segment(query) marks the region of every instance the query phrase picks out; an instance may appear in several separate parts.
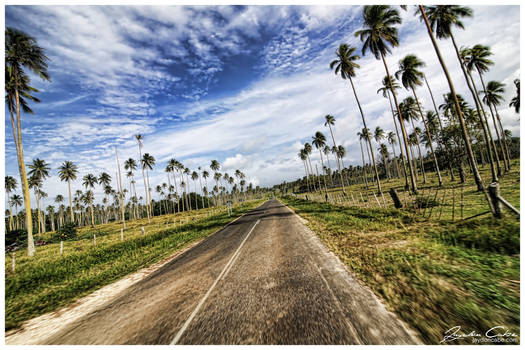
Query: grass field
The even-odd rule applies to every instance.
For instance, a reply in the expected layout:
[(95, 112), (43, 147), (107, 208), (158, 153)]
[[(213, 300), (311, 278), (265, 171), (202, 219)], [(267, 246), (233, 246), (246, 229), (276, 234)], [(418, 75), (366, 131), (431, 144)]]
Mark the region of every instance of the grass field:
[[(283, 201), (290, 206), (301, 216), (307, 219), (310, 227), (359, 279), (369, 286), (387, 305), (418, 332), (427, 344), (436, 344), (440, 342), (445, 331), (458, 325), (466, 333), (474, 330), (483, 334), (492, 326), (503, 325), (512, 332), (519, 334), (520, 292), (520, 269), (519, 246), (520, 222), (513, 213), (505, 212), (504, 220), (497, 220), (488, 215), (464, 221), (459, 220), (459, 209), (452, 222), (451, 203), (445, 204), (442, 217), (439, 221), (436, 215), (429, 219), (410, 210), (397, 210), (392, 207), (382, 208), (368, 208), (353, 206), (349, 203), (325, 203), (304, 200), (304, 195), (283, 197)], [(503, 197), (519, 209), (519, 162), (515, 161), (511, 173), (500, 180)], [(464, 218), (489, 209), (480, 194), (475, 191), (475, 185), (470, 182), (464, 185)], [(357, 187), (346, 189), (355, 193), (363, 190)], [(384, 190), (396, 183), (384, 183)], [(464, 345), (471, 342), (471, 338), (463, 340)], [(426, 174), (431, 180), (434, 174)], [(452, 185), (445, 185), (449, 191)]]
[[(232, 220), (261, 204), (264, 200), (256, 200), (233, 206), (231, 217), (225, 207), (205, 209), (178, 214), (154, 217), (149, 225), (146, 219), (128, 222), (122, 242), (120, 234), (121, 224), (113, 223), (79, 229), (77, 240), (64, 242), (63, 256), (59, 254), (60, 245), (56, 243), (38, 247), (34, 258), (29, 258), (21, 250), (16, 257), (16, 268), (14, 273), (11, 268), (11, 254), (5, 254), (5, 314), (6, 330), (18, 326), (23, 321), (54, 310), (90, 293), (103, 286), (111, 283), (128, 274), (159, 261), (194, 241), (206, 237), (219, 229)], [(93, 241), (93, 234), (96, 234), (96, 246)], [(143, 225), (145, 229), (145, 235), (140, 231)], [(42, 237), (49, 237), (50, 233)]]

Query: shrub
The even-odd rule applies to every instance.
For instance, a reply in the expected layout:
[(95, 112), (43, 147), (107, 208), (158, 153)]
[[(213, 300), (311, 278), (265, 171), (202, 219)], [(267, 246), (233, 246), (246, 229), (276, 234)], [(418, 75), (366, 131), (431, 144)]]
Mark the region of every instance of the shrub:
[(53, 234), (52, 239), (53, 241), (57, 241), (75, 239), (77, 235), (77, 229), (75, 224), (73, 223), (69, 223), (65, 224), (61, 227)]

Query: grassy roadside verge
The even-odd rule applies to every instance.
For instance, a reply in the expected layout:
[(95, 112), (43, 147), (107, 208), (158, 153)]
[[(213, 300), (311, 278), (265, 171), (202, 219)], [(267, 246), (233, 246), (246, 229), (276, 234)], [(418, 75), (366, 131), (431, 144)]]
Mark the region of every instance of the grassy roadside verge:
[(109, 284), (128, 274), (159, 261), (198, 239), (204, 238), (215, 232), (231, 221), (263, 203), (263, 199), (242, 204), (233, 208), (231, 216), (225, 211), (171, 228), (160, 225), (147, 228), (146, 234), (127, 232), (125, 241), (120, 241), (120, 233), (105, 235), (95, 247), (89, 239), (74, 242), (67, 254), (60, 256), (58, 252), (58, 244), (52, 244), (39, 248), (35, 258), (21, 258), (15, 273), (10, 270), (10, 259), (6, 254), (5, 279), (5, 326), (6, 330), (19, 326), (23, 321), (54, 310), (82, 297), (105, 285)]
[[(308, 225), (357, 277), (372, 289), (385, 303), (389, 309), (395, 312), (418, 332), (426, 344), (439, 344), (445, 331), (455, 326), (461, 326), (461, 330), (467, 333), (474, 330), (482, 334), (492, 327), (500, 325), (519, 335), (519, 247), (519, 222), (512, 217), (498, 222), (490, 217), (465, 223), (435, 222), (425, 222), (414, 218), (410, 214), (393, 209), (366, 209), (338, 206), (285, 197), (283, 201), (308, 221)], [(467, 338), (457, 344), (472, 344), (472, 338)]]

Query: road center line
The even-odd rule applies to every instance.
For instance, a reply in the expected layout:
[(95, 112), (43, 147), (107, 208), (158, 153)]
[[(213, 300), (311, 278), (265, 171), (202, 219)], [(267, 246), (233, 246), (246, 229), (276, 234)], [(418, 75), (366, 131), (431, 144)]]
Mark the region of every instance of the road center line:
[(237, 249), (214, 282), (204, 296), (200, 301), (195, 309), (171, 342), (170, 345), (174, 345), (177, 344), (183, 334), (196, 315), (219, 281), (223, 276), (232, 264), (233, 265), (234, 260), (245, 243), (248, 238), (251, 234), (254, 229), (260, 221), (260, 219), (258, 219)]

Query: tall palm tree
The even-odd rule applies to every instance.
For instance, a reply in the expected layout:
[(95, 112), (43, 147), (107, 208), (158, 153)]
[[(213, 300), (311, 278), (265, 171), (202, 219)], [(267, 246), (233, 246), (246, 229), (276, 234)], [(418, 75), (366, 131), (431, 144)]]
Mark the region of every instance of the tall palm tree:
[[(16, 148), (21, 184), (24, 200), (26, 224), (28, 238), (27, 241), (27, 248), (28, 256), (33, 256), (35, 251), (32, 230), (31, 205), (29, 187), (24, 161), (22, 141), (21, 114), (20, 112), (21, 106), (25, 113), (32, 111), (28, 108), (24, 108), (23, 101), (23, 97), (28, 97), (29, 84), (30, 80), (23, 69), (28, 69), (43, 80), (51, 80), (47, 71), (47, 59), (44, 49), (39, 47), (35, 39), (23, 32), (7, 26), (5, 33), (5, 69), (9, 78), (6, 81), (6, 85), (11, 115), (11, 121), (13, 129), (13, 134)], [(13, 110), (16, 110), (16, 122), (13, 117)]]
[[(465, 61), (467, 70), (472, 72), (475, 68), (478, 73), (483, 89), (483, 93), (487, 96), (487, 88), (483, 78), (483, 73), (485, 73), (489, 70), (489, 66), (495, 64), (489, 58), (492, 54), (489, 47), (479, 44), (467, 50), (467, 54), (466, 57), (462, 57)], [(491, 115), (501, 153), (504, 161), (505, 171), (509, 171), (509, 161), (506, 157), (506, 152), (503, 140), (497, 125), (492, 103), (487, 103)]]
[(63, 200), (64, 202), (64, 197), (60, 194), (58, 194), (55, 198), (54, 202), (58, 204), (59, 212), (58, 225), (59, 229), (63, 224), (64, 220), (63, 214), (64, 215), (63, 211), (64, 207), (62, 204)]
[(150, 213), (150, 215), (154, 215), (152, 213), (151, 190), (149, 178), (149, 170), (153, 170), (153, 166), (155, 165), (155, 159), (153, 156), (148, 153), (144, 153), (144, 154), (141, 160), (142, 167), (146, 170), (147, 188), (147, 192), (146, 190), (149, 200), (149, 204), (148, 202)]
[(71, 189), (71, 181), (76, 180), (78, 172), (78, 168), (73, 162), (69, 161), (65, 161), (59, 168), (58, 174), (61, 181), (67, 181), (68, 185), (69, 198), (70, 210), (70, 215), (71, 223), (75, 222), (74, 218), (73, 209)]
[[(459, 53), (452, 31), (452, 25), (461, 28), (465, 28), (460, 20), (461, 17), (471, 16), (471, 11), (469, 8), (456, 5), (448, 5), (426, 6), (418, 5), (421, 17), (425, 24), (430, 38), (441, 66), (445, 75), (450, 89), (450, 93), (454, 100), (460, 126), (462, 136), (465, 143), (467, 154), (478, 190), (484, 191), (484, 186), (475, 159), (468, 132), (451, 77), (445, 64), (434, 36), (434, 31), (438, 38), (451, 38), (466, 79), (468, 81)], [(486, 198), (490, 206), (490, 199), (486, 194)], [(431, 28), (435, 27), (435, 31)]]
[(322, 150), (325, 155), (326, 156), (328, 165), (327, 172), (329, 176), (331, 185), (333, 188), (333, 184), (332, 175), (331, 166), (329, 158), (329, 154), (331, 153), (331, 147), (325, 144), (325, 145)]
[[(312, 180), (314, 190), (315, 192), (315, 176), (313, 170), (313, 168), (311, 162), (310, 154), (312, 153), (312, 149), (311, 145), (307, 142), (306, 142), (303, 147), (307, 156), (308, 160), (308, 164), (306, 164), (310, 166), (310, 173), (312, 177), (313, 181)], [(319, 191), (321, 191), (320, 185), (320, 181), (319, 184)]]
[[(321, 159), (321, 163), (323, 170), (324, 168), (324, 163), (322, 155), (322, 150), (324, 147), (326, 143), (326, 139), (324, 135), (320, 132), (318, 130), (312, 138), (313, 139), (312, 143), (319, 151)], [(327, 195), (326, 177), (323, 177), (324, 181), (325, 193)]]
[(135, 138), (137, 141), (139, 149), (139, 159), (141, 164), (141, 168), (143, 177), (145, 191), (146, 211), (147, 216), (148, 220), (148, 223), (150, 223), (150, 215), (151, 217), (150, 210), (151, 210), (148, 192), (149, 187), (147, 184), (146, 180), (144, 164), (142, 160), (143, 159), (142, 152), (143, 141), (143, 137), (141, 134), (137, 134), (136, 133)]
[[(216, 160), (212, 160), (210, 165), (210, 169), (215, 172), (214, 174), (214, 178), (216, 182), (216, 186), (218, 190), (219, 187), (219, 182), (218, 182), (221, 176), (218, 172), (220, 168), (220, 165), (218, 161)], [(218, 203), (217, 199), (217, 195), (216, 197), (216, 207)], [(219, 176), (217, 176), (218, 174), (219, 174)]]
[[(416, 128), (414, 124), (414, 120), (419, 120), (418, 110), (415, 99), (409, 95), (400, 103), (399, 107), (402, 114), (402, 118), (407, 120), (411, 122), (412, 128), (414, 132)], [(424, 178), (424, 183), (427, 182), (422, 155), (419, 139), (419, 134), (415, 132), (416, 138), (415, 138), (417, 149), (418, 149), (420, 168)], [(416, 168), (416, 181), (417, 179), (417, 165)], [(416, 162), (416, 160), (413, 161)]]
[[(335, 118), (331, 115), (326, 115), (325, 117), (325, 121), (324, 126), (328, 126), (330, 131), (331, 136), (333, 143), (333, 147), (337, 147), (333, 133), (332, 126), (335, 125)], [(336, 152), (336, 157), (339, 175), (340, 175), (340, 179), (342, 188), (343, 196), (345, 196), (346, 195), (342, 173), (340, 162), (340, 158)]]
[(395, 149), (396, 140), (396, 136), (394, 132), (390, 131), (389, 131), (386, 136), (386, 139), (388, 142), (392, 147), (394, 164), (395, 165), (397, 177), (399, 177), (400, 171), (399, 166), (397, 160)]
[[(350, 47), (346, 44), (340, 44), (336, 54), (338, 58), (330, 63), (330, 67), (332, 70), (335, 66), (335, 75), (340, 74), (341, 78), (349, 80), (360, 112), (363, 124), (363, 128), (367, 129), (366, 121), (364, 115), (362, 108), (353, 83), (352, 77), (355, 77), (356, 73), (355, 70), (361, 67), (356, 62), (360, 57), (354, 54), (356, 48)], [(374, 155), (372, 151), (372, 158), (377, 184), (379, 194), (382, 194), (381, 185)], [(372, 144), (369, 136), (368, 139), (368, 145), (372, 150)]]
[(90, 197), (86, 196), (88, 197), (85, 198), (90, 199), (86, 202), (90, 205), (91, 217), (91, 227), (94, 227), (94, 220), (93, 199), (93, 194), (89, 189), (89, 188), (94, 189), (95, 186), (98, 182), (96, 177), (92, 174), (86, 174), (83, 178), (83, 185), (86, 189), (88, 191), (85, 193), (91, 192)]
[(22, 206), (23, 203), (22, 198), (22, 197), (16, 194), (14, 194), (11, 198), (11, 204), (15, 206), (15, 215), (17, 219), (15, 221), (15, 226), (17, 230), (18, 228), (18, 206)]
[(10, 193), (16, 189), (17, 185), (16, 179), (14, 177), (10, 176), (5, 176), (5, 189), (8, 201), (9, 207), (9, 216), (10, 214), (9, 221), (9, 230), (12, 231), (13, 229), (13, 220), (12, 207), (10, 199)]
[(367, 188), (368, 190), (368, 184), (367, 175), (366, 166), (363, 148), (362, 145), (362, 141), (363, 139), (367, 139), (366, 132), (364, 132), (366, 129), (365, 130), (364, 127), (362, 132), (357, 132), (357, 135), (359, 139), (361, 154), (362, 154), (363, 172), (363, 176), (366, 190)]
[(520, 106), (520, 79), (515, 79), (514, 82), (516, 89), (516, 96), (514, 96), (509, 104), (509, 107), (514, 107), (516, 113), (519, 114)]
[(307, 187), (309, 192), (311, 191), (308, 177), (309, 173), (308, 175), (307, 165), (306, 167), (307, 156), (304, 149), (301, 149), (298, 154), (298, 157), (303, 161), (303, 165), (305, 169), (306, 178), (307, 182)]
[(199, 183), (201, 191), (201, 205), (204, 210), (204, 195), (202, 183), (202, 179), (200, 175), (202, 170), (200, 166), (199, 165), (197, 174), (199, 181)]
[(198, 206), (197, 189), (197, 183), (196, 181), (199, 177), (197, 172), (195, 171), (194, 170), (191, 174), (191, 179), (192, 179), (194, 183), (195, 193), (195, 209), (198, 210)]
[[(402, 163), (405, 180), (405, 188), (409, 189), (408, 175), (404, 153), (402, 145), (401, 139), (397, 125), (396, 118), (396, 113), (392, 104), (390, 93), (390, 82), (392, 82), (392, 86), (395, 91), (401, 87), (397, 83), (393, 76), (389, 78), (385, 76), (382, 81), (382, 87), (377, 90), (377, 93), (382, 93), (383, 97), (388, 98), (391, 110), (396, 133), (398, 139), (400, 150), (400, 155)], [(397, 164), (398, 175), (399, 177), (399, 168)]]
[[(207, 179), (209, 176), (210, 175), (208, 171), (204, 170), (202, 173), (202, 176), (205, 180), (205, 188), (208, 188)], [(206, 195), (208, 207), (209, 208), (210, 206), (208, 193), (207, 192), (205, 193)]]
[(439, 165), (432, 143), (432, 138), (418, 98), (416, 92), (416, 87), (423, 85), (422, 79), (424, 78), (424, 73), (419, 70), (421, 68), (425, 66), (425, 63), (419, 59), (414, 55), (408, 55), (399, 61), (399, 69), (395, 74), (398, 79), (401, 75), (401, 81), (404, 87), (411, 90), (413, 94), (419, 113), (424, 125), (427, 137), (429, 141), (429, 145), (434, 162), (439, 185), (441, 187), (443, 183), (439, 167)]
[(137, 167), (137, 162), (132, 158), (128, 158), (124, 163), (124, 167), (127, 172), (127, 176), (131, 179), (130, 183), (133, 187), (132, 197), (133, 196), (137, 196), (135, 184), (134, 175), (134, 171), (136, 171)]
[(385, 170), (385, 174), (389, 180), (390, 178), (390, 173), (388, 161), (389, 159), (389, 153), (387, 147), (384, 143), (381, 143), (379, 149), (378, 147), (379, 152), (383, 159), (383, 162)]
[(507, 160), (510, 170), (510, 153), (508, 148), (511, 140), (506, 137), (497, 108), (504, 100), (503, 95), (505, 91), (505, 84), (495, 81), (489, 81), (486, 86), (486, 90), (484, 95), (483, 100), (487, 105), (491, 104), (493, 106), (496, 117), (497, 117), (500, 134), (504, 142), (505, 150), (507, 156)]
[(363, 10), (363, 29), (355, 32), (354, 35), (359, 37), (363, 42), (362, 52), (364, 56), (368, 49), (373, 53), (376, 59), (382, 59), (391, 89), (390, 90), (393, 96), (395, 105), (397, 110), (402, 131), (403, 139), (405, 146), (411, 179), (412, 191), (417, 193), (417, 186), (414, 176), (414, 170), (412, 167), (409, 156), (407, 134), (404, 125), (395, 90), (392, 86), (391, 76), (384, 56), (392, 51), (389, 46), (393, 47), (398, 46), (398, 32), (395, 26), (401, 23), (401, 18), (397, 10), (387, 5), (366, 5)]
[(49, 175), (50, 168), (48, 163), (41, 159), (35, 158), (32, 163), (27, 166), (31, 169), (27, 174), (32, 178), (39, 184), (35, 186), (35, 191), (37, 198), (37, 212), (39, 225), (39, 234), (41, 231), (40, 226), (44, 227), (41, 219), (41, 214), (39, 202), (41, 197), (40, 196), (42, 183)]

